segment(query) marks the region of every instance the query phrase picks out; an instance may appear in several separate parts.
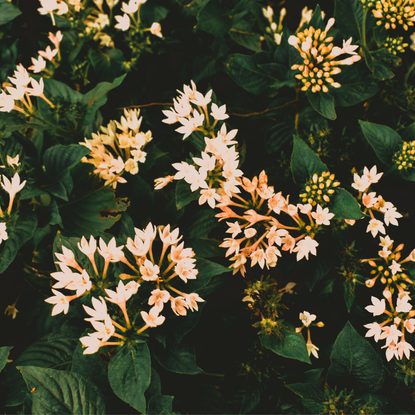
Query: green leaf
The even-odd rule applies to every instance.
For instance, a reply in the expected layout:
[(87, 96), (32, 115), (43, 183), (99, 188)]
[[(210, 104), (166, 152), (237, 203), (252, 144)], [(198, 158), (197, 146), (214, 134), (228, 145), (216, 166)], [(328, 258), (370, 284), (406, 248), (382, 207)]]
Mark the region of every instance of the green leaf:
[(312, 106), (318, 113), (331, 120), (334, 120), (337, 116), (335, 110), (335, 103), (334, 105), (335, 100), (333, 96), (328, 93), (320, 92), (315, 92), (307, 91), (307, 96), (309, 101)]
[(183, 232), (191, 237), (196, 237), (207, 238), (210, 231), (213, 227), (217, 225), (217, 219), (215, 216), (216, 212), (211, 209), (200, 209), (190, 216), (191, 217), (186, 218), (185, 227), (183, 230)]
[(274, 333), (269, 336), (265, 334), (260, 335), (260, 340), (263, 346), (269, 349), (278, 355), (288, 358), (311, 364), (311, 362), (309, 358), (305, 341), (301, 333), (296, 333), (294, 328), (281, 328), (279, 335)]
[(162, 6), (153, 2), (146, 2), (140, 6), (140, 15), (141, 23), (146, 27), (150, 27), (153, 22), (159, 22), (168, 16), (169, 10)]
[(343, 295), (348, 313), (350, 313), (352, 307), (354, 303), (356, 297), (356, 293), (355, 284), (351, 282), (345, 281), (343, 284), (344, 292), (343, 290)]
[(107, 412), (103, 396), (97, 387), (85, 377), (77, 373), (61, 371), (56, 370), (31, 366), (19, 367), (29, 390), (33, 391), (31, 396), (33, 400), (32, 413), (41, 415), (48, 414), (79, 414), (91, 415), (100, 414), (105, 415)]
[(229, 33), (231, 38), (237, 43), (252, 51), (256, 52), (260, 52), (262, 50), (260, 46), (260, 35), (257, 33), (245, 32), (241, 30), (235, 29), (237, 28), (232, 28)]
[(48, 191), (55, 196), (66, 201), (67, 201), (73, 189), (73, 181), (70, 172), (71, 169), (80, 162), (82, 158), (90, 153), (90, 150), (85, 146), (77, 144), (72, 144), (68, 146), (56, 145), (46, 150), (43, 157), (43, 161), (45, 169), (46, 177), (49, 181), (51, 183), (48, 188)]
[(37, 217), (35, 213), (24, 213), (22, 212), (18, 218), (14, 227), (7, 227), (8, 239), (3, 244), (3, 249), (0, 256), (0, 274), (5, 271), (15, 258), (22, 246), (33, 237), (35, 231), (37, 226)]
[(4, 347), (0, 347), (0, 372), (3, 370), (7, 363), (8, 354), (9, 352), (13, 347), (14, 346), (2, 346)]
[(198, 374), (203, 372), (196, 364), (194, 345), (186, 341), (182, 340), (181, 343), (177, 344), (168, 343), (165, 350), (161, 345), (155, 353), (155, 357), (162, 366), (167, 370), (175, 373), (193, 375)]
[(246, 414), (254, 410), (260, 403), (260, 398), (261, 398), (259, 389), (254, 392), (250, 393), (245, 393), (244, 397), (242, 401), (240, 411), (239, 409), (239, 414)]
[(173, 414), (173, 410), (172, 406), (174, 397), (166, 395), (158, 394), (154, 394), (150, 399), (148, 403), (148, 407), (147, 414), (152, 415)]
[(374, 392), (380, 389), (383, 383), (385, 374), (385, 370), (381, 359), (366, 339), (357, 333), (349, 321), (345, 326), (335, 341), (330, 358), (331, 364), (328, 371), (327, 378), (328, 383), (332, 385), (341, 382), (348, 381), (354, 388), (362, 392)]
[(341, 88), (334, 88), (329, 92), (334, 97), (336, 106), (353, 106), (375, 95), (379, 90), (376, 82), (372, 74), (368, 71), (362, 71), (362, 67), (358, 68), (355, 64), (351, 66), (346, 66), (342, 68), (342, 72), (336, 76), (336, 81), (341, 84)]
[(357, 220), (363, 218), (365, 215), (361, 211), (358, 203), (354, 197), (346, 190), (338, 187), (335, 191), (334, 197), (332, 197), (331, 202), (329, 208), (330, 212), (335, 214), (334, 219), (353, 219)]
[(335, 0), (335, 5), (334, 16), (336, 20), (336, 24), (343, 36), (346, 39), (350, 36), (358, 37), (361, 38), (361, 32), (363, 24), (364, 14), (363, 6), (360, 0)]
[(192, 248), (195, 253), (196, 257), (205, 259), (208, 258), (219, 257), (223, 256), (223, 250), (219, 246), (220, 242), (214, 239), (205, 238), (199, 237), (186, 237), (185, 239), (186, 247)]
[(4, 112), (0, 112), (0, 125), (1, 127), (5, 126), (5, 129), (0, 135), (1, 138), (1, 134), (8, 134), (15, 131), (19, 131), (23, 133), (27, 128), (40, 129), (46, 128), (43, 124), (31, 122), (28, 122), (24, 116), (20, 115), (17, 111), (13, 111), (9, 113)]
[(133, 345), (126, 345), (119, 348), (115, 356), (111, 358), (108, 369), (108, 377), (111, 387), (117, 396), (124, 401), (140, 412), (146, 413), (146, 400), (144, 394), (151, 382), (151, 363), (150, 352), (146, 342)]
[(83, 121), (82, 125), (87, 126), (92, 123), (96, 115), (97, 110), (101, 107), (107, 102), (107, 98), (108, 92), (117, 87), (122, 83), (126, 76), (125, 74), (115, 79), (112, 83), (107, 82), (103, 82), (99, 83), (96, 87), (84, 95), (81, 101), (81, 103), (85, 105), (87, 109)]
[[(49, 368), (60, 365), (66, 362), (70, 362), (74, 350), (79, 341), (79, 338), (57, 339), (49, 342), (50, 334), (38, 340), (23, 351), (19, 357), (6, 367), (6, 371), (7, 383), (5, 384), (7, 392), (6, 406), (15, 406), (23, 403), (26, 388), (20, 372), (15, 368), (18, 366), (37, 366), (45, 368)], [(60, 368), (65, 369), (64, 364)]]
[(293, 150), (291, 160), (291, 169), (293, 174), (293, 178), (296, 184), (300, 185), (303, 184), (311, 177), (315, 174), (319, 175), (324, 172), (328, 172), (329, 170), (325, 164), (320, 159), (310, 148), (305, 142), (298, 137), (294, 135), (294, 139)]
[(302, 403), (306, 409), (312, 413), (323, 413), (324, 409), (324, 405), (323, 404), (325, 401), (324, 395), (319, 387), (313, 384), (307, 383), (302, 384), (298, 383), (294, 384), (286, 385), (286, 387), (302, 398)]
[(72, 178), (74, 182), (74, 189), (68, 202), (58, 206), (66, 234), (70, 234), (75, 236), (88, 235), (95, 235), (99, 232), (102, 232), (111, 227), (117, 221), (121, 218), (121, 212), (125, 211), (128, 206), (128, 202), (121, 198), (116, 198), (114, 190), (108, 186), (104, 186), (100, 187), (86, 183), (87, 171), (91, 171), (94, 166), (82, 164), (72, 170)]
[(215, 36), (220, 36), (228, 33), (232, 26), (232, 20), (227, 9), (222, 6), (222, 2), (219, 0), (210, 0), (199, 12), (197, 16), (197, 22), (196, 29), (202, 30), (211, 34)]
[(373, 59), (373, 73), (376, 78), (380, 80), (383, 80), (392, 79), (395, 75), (383, 62), (377, 59)]
[(178, 210), (183, 208), (184, 207), (192, 201), (197, 199), (201, 196), (200, 195), (199, 191), (192, 192), (190, 188), (190, 184), (189, 184), (183, 180), (181, 180), (176, 184), (175, 195), (176, 203), (176, 207)]
[(124, 55), (122, 51), (116, 48), (103, 49), (97, 50), (90, 48), (88, 57), (94, 69), (96, 74), (100, 81), (111, 81), (115, 78), (121, 75), (123, 71), (121, 64), (125, 59)]
[(266, 63), (270, 62), (272, 58), (269, 53), (262, 52), (252, 55), (246, 55), (236, 54), (230, 61), (228, 65), (229, 71), (229, 75), (235, 83), (247, 91), (257, 95), (263, 94), (268, 97), (275, 95), (277, 88), (278, 79), (266, 73), (258, 67), (258, 64)]
[(16, 7), (7, 0), (0, 0), (0, 25), (3, 25), (11, 21), (21, 14), (23, 13)]
[(401, 138), (397, 132), (389, 127), (382, 125), (359, 120), (359, 123), (362, 129), (364, 135), (375, 152), (377, 156), (384, 164), (389, 165), (392, 157), (395, 152), (398, 151), (403, 142)]

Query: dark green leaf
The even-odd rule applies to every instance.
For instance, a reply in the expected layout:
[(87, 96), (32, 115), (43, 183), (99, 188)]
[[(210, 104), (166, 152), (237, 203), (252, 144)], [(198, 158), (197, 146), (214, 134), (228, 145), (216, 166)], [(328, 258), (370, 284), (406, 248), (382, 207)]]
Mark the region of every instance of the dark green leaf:
[[(23, 403), (26, 388), (22, 376), (16, 368), (18, 366), (37, 366), (45, 368), (51, 368), (70, 361), (73, 352), (80, 339), (76, 338), (60, 339), (49, 342), (49, 335), (37, 341), (27, 348), (23, 352), (19, 357), (6, 367), (7, 380), (6, 387), (8, 391), (6, 402), (6, 406), (15, 406)], [(65, 369), (64, 364), (60, 368)]]
[(3, 25), (11, 21), (21, 14), (22, 12), (16, 7), (7, 0), (0, 0), (0, 25)]
[(291, 167), (294, 181), (299, 185), (303, 184), (311, 177), (315, 174), (319, 175), (324, 172), (328, 172), (330, 170), (327, 167), (320, 159), (308, 146), (305, 142), (298, 137), (294, 135), (294, 142), (293, 151), (291, 159)]
[(189, 184), (183, 180), (180, 180), (176, 185), (175, 197), (176, 201), (176, 205), (177, 209), (181, 209), (192, 201), (197, 199), (201, 196), (199, 191), (192, 192), (190, 188), (190, 184)]
[(147, 414), (150, 415), (156, 415), (169, 414), (169, 415), (173, 413), (172, 405), (174, 397), (172, 396), (157, 394), (152, 396), (150, 400), (149, 399)]
[(3, 249), (0, 258), (0, 274), (5, 271), (15, 258), (22, 246), (33, 237), (35, 231), (37, 226), (37, 216), (33, 212), (29, 213), (23, 213), (22, 211), (14, 227), (7, 227), (8, 239), (3, 244)]
[(198, 258), (202, 258), (207, 259), (205, 258), (221, 257), (223, 254), (223, 250), (219, 246), (220, 242), (214, 239), (203, 238), (199, 237), (186, 237), (185, 242), (186, 240), (186, 247), (192, 248)]
[(319, 387), (313, 384), (307, 383), (302, 384), (299, 383), (295, 384), (286, 385), (286, 387), (302, 398), (302, 402), (305, 408), (312, 413), (323, 413), (324, 407), (323, 403), (325, 400), (324, 395)]
[(253, 55), (246, 55), (236, 54), (231, 60), (228, 65), (230, 77), (234, 80), (234, 82), (243, 88), (247, 91), (257, 95), (263, 94), (267, 96), (274, 96), (277, 90), (277, 84), (279, 81), (277, 78), (266, 73), (258, 67), (258, 64), (269, 62), (271, 61), (272, 57), (268, 57), (269, 53), (261, 52)]
[(365, 216), (361, 211), (358, 203), (356, 199), (346, 190), (341, 188), (337, 188), (334, 195), (331, 199), (330, 207), (329, 208), (330, 212), (335, 214), (334, 219), (353, 219), (358, 220)]
[(354, 303), (356, 297), (356, 293), (355, 284), (346, 281), (346, 282), (343, 283), (344, 292), (343, 290), (343, 298), (344, 298), (347, 310), (350, 313), (352, 307)]
[(51, 183), (48, 188), (51, 194), (64, 200), (67, 201), (73, 189), (73, 181), (69, 171), (82, 160), (82, 158), (90, 153), (90, 151), (86, 146), (75, 144), (68, 145), (70, 146), (57, 145), (50, 148), (44, 153), (43, 159), (47, 180)]
[(196, 29), (202, 30), (211, 34), (215, 36), (220, 36), (228, 33), (232, 26), (232, 20), (227, 9), (223, 6), (221, 0), (210, 0), (199, 12), (197, 16), (197, 22)]
[(355, 388), (363, 392), (374, 392), (380, 389), (383, 383), (385, 372), (382, 361), (378, 355), (367, 340), (358, 334), (351, 324), (348, 321), (345, 326), (335, 341), (330, 358), (331, 364), (328, 371), (327, 378), (328, 382), (332, 385), (341, 382), (348, 381)]
[(13, 347), (14, 346), (2, 346), (4, 347), (0, 347), (0, 372), (3, 370), (6, 365), (9, 352)]
[(350, 36), (358, 37), (361, 38), (361, 33), (363, 22), (364, 17), (364, 13), (363, 6), (360, 0), (335, 0), (335, 7), (334, 16), (336, 20), (336, 23), (343, 36), (347, 39)]
[(111, 81), (115, 78), (121, 75), (122, 71), (121, 63), (126, 60), (122, 51), (116, 48), (104, 49), (96, 50), (90, 47), (89, 55), (89, 59), (94, 69), (96, 74), (100, 81)]
[(384, 80), (391, 79), (395, 76), (393, 72), (381, 61), (377, 59), (373, 59), (373, 73), (376, 78), (380, 80)]
[(288, 358), (311, 364), (305, 341), (301, 333), (296, 333), (294, 328), (282, 328), (279, 334), (273, 334), (269, 335), (263, 334), (259, 337), (263, 346), (269, 349), (278, 355)]
[(307, 96), (309, 101), (312, 106), (318, 113), (331, 120), (334, 120), (337, 116), (335, 110), (334, 97), (328, 93), (320, 92), (315, 92), (307, 91)]
[(87, 415), (100, 414), (105, 415), (107, 412), (102, 394), (94, 384), (85, 377), (77, 373), (61, 371), (50, 369), (31, 366), (19, 367), (29, 390), (33, 391), (31, 395), (33, 399), (32, 413), (37, 415), (52, 414), (82, 414)]
[(359, 120), (359, 123), (362, 129), (364, 135), (375, 152), (377, 156), (384, 164), (389, 165), (392, 157), (402, 144), (402, 139), (396, 131), (387, 126), (363, 121)]
[(141, 4), (140, 9), (140, 13), (141, 23), (146, 27), (150, 27), (153, 22), (159, 22), (168, 16), (169, 10), (162, 6), (154, 2), (144, 2), (146, 3)]
[(258, 390), (253, 393), (246, 393), (244, 396), (239, 413), (240, 414), (246, 414), (250, 412), (256, 408), (259, 405), (260, 401), (260, 391)]
[(333, 88), (330, 92), (333, 97), (334, 97), (336, 106), (352, 106), (361, 102), (375, 95), (379, 90), (376, 82), (372, 74), (368, 71), (362, 71), (362, 68), (357, 68), (355, 64), (351, 66), (346, 66), (342, 68), (342, 72), (336, 76), (336, 81), (341, 84), (341, 88)]
[(150, 384), (151, 378), (151, 363), (150, 352), (148, 348), (147, 343), (143, 342), (135, 345), (126, 345), (119, 348), (115, 356), (111, 358), (108, 369), (108, 377), (110, 385), (117, 396), (137, 410), (141, 412), (146, 412), (146, 400), (144, 394)]

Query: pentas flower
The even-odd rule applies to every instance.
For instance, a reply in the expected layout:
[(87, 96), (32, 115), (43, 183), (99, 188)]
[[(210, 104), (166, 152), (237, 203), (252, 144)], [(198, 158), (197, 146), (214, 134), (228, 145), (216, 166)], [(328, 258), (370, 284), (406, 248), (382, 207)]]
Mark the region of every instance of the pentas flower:
[(385, 303), (385, 299), (380, 300), (377, 298), (373, 296), (372, 295), (371, 300), (373, 305), (371, 305), (364, 308), (375, 316), (377, 316), (383, 314), (385, 310), (386, 305)]
[(141, 311), (141, 315), (143, 319), (147, 326), (152, 327), (156, 327), (160, 325), (165, 321), (165, 317), (163, 316), (159, 316), (157, 310), (153, 308), (149, 313), (144, 312), (146, 311)]
[(0, 223), (0, 244), (3, 241), (8, 239), (8, 234), (6, 230), (7, 226), (6, 223)]
[(386, 232), (382, 222), (376, 219), (371, 219), (367, 228), (366, 232), (371, 232), (373, 237), (377, 237), (376, 236), (378, 233), (379, 232), (383, 234), (387, 233)]
[(329, 209), (327, 207), (323, 209), (320, 205), (317, 205), (316, 212), (312, 212), (311, 215), (316, 221), (317, 225), (323, 225), (321, 224), (328, 226), (330, 225), (330, 220), (335, 216), (333, 213), (329, 213)]
[(293, 252), (297, 252), (297, 261), (301, 260), (304, 256), (308, 261), (310, 252), (313, 255), (317, 255), (316, 248), (319, 245), (317, 241), (316, 241), (307, 235), (306, 237), (298, 242), (296, 246), (293, 250)]
[(66, 296), (60, 292), (52, 288), (52, 292), (56, 295), (45, 299), (45, 302), (52, 304), (56, 304), (55, 305), (52, 310), (52, 314), (50, 315), (54, 316), (62, 312), (66, 315), (69, 309), (69, 302), (78, 297), (76, 295), (72, 296)]
[(154, 305), (154, 309), (158, 310), (157, 314), (162, 311), (163, 307), (164, 307), (164, 303), (168, 302), (170, 298), (170, 294), (168, 291), (164, 290), (156, 289), (151, 292), (152, 295), (149, 298), (148, 302), (149, 306)]
[(2, 175), (3, 179), (3, 181), (1, 184), (2, 188), (8, 193), (9, 193), (9, 199), (8, 214), (10, 215), (12, 208), (13, 203), (15, 196), (18, 192), (22, 190), (26, 183), (25, 179), (21, 184), (20, 182), (20, 178), (18, 173), (16, 172), (11, 181), (4, 175)]
[(144, 265), (140, 266), (140, 272), (144, 281), (155, 281), (158, 279), (159, 271), (160, 273), (160, 268), (156, 265), (154, 264), (150, 261), (146, 259), (144, 263)]
[(302, 312), (304, 313), (300, 313), (299, 317), (305, 327), (309, 327), (310, 324), (316, 319), (316, 315), (310, 313), (306, 311)]
[(99, 300), (93, 297), (92, 298), (92, 302), (93, 308), (83, 305), (83, 307), (87, 313), (92, 317), (88, 318), (85, 318), (86, 321), (97, 321), (104, 320), (107, 318), (108, 314), (107, 306), (105, 300), (101, 297), (99, 297)]
[(308, 355), (309, 357), (312, 353), (314, 357), (319, 358), (318, 353), (319, 348), (313, 344), (311, 343), (306, 343), (306, 344)]

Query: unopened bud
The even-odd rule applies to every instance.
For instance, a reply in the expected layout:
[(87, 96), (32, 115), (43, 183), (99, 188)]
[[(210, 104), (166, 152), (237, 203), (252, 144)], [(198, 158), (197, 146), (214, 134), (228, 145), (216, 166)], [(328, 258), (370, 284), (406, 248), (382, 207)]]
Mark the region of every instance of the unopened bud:
[(317, 325), (315, 326), (320, 327), (324, 327), (324, 323), (321, 321), (315, 324)]

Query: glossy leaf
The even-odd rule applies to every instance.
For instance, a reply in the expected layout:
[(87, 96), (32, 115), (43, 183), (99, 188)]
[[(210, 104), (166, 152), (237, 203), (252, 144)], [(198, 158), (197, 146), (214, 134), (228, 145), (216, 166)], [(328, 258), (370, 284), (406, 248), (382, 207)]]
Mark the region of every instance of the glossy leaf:
[(356, 38), (360, 38), (363, 24), (364, 14), (363, 6), (360, 0), (335, 0), (335, 5), (334, 16), (336, 20), (336, 23), (339, 29), (346, 39), (350, 36), (354, 36), (356, 40)]
[(0, 25), (3, 25), (11, 21), (21, 14), (23, 13), (16, 7), (7, 0), (0, 0)]
[(330, 207), (329, 208), (330, 212), (335, 214), (334, 219), (353, 219), (358, 220), (365, 216), (361, 210), (357, 201), (349, 192), (341, 188), (337, 188), (334, 195), (331, 199)]
[(231, 29), (232, 25), (232, 21), (230, 16), (230, 12), (223, 6), (221, 0), (210, 0), (199, 12), (197, 16), (197, 22), (196, 29), (202, 30), (211, 34), (215, 36), (220, 36), (226, 34)]
[(333, 96), (328, 93), (320, 92), (315, 92), (307, 91), (307, 96), (310, 103), (315, 110), (326, 118), (333, 120), (337, 117), (335, 110), (335, 101)]

